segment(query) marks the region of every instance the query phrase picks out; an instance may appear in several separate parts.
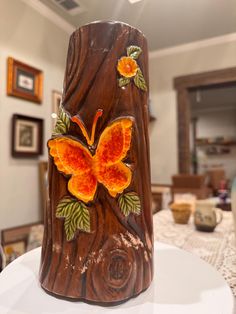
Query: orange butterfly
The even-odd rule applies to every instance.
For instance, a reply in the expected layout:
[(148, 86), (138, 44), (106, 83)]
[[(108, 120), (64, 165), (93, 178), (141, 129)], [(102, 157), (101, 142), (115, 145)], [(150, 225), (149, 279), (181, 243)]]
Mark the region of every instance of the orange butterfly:
[[(114, 197), (130, 185), (132, 174), (130, 168), (125, 164), (122, 161), (126, 156), (131, 144), (131, 137), (133, 120), (127, 116), (113, 121), (102, 133), (99, 140), (95, 154), (93, 156), (88, 148), (78, 141), (65, 136), (60, 136), (48, 141), (48, 145), (50, 150), (50, 155), (54, 158), (54, 162), (58, 170), (64, 174), (71, 176), (68, 182), (68, 191), (77, 198), (87, 203), (93, 200), (97, 189), (98, 182), (103, 184), (107, 189), (110, 195)], [(83, 123), (78, 116), (74, 116), (71, 120), (79, 126), (90, 148), (94, 142), (95, 131), (98, 118), (102, 115), (102, 110), (98, 110), (95, 116), (92, 127), (91, 138), (89, 138), (87, 131)]]

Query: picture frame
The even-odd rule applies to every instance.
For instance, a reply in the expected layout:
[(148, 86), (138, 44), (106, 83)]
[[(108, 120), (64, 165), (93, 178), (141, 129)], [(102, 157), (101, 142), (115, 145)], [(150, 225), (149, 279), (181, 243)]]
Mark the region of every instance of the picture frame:
[(18, 114), (14, 114), (12, 120), (12, 156), (17, 158), (23, 157), (27, 158), (36, 157), (43, 154), (43, 119), (36, 118), (22, 115)]
[(3, 253), (3, 268), (10, 262), (15, 258), (23, 254), (29, 250), (41, 244), (43, 236), (43, 221), (39, 221), (32, 223), (18, 226), (4, 229), (1, 230), (1, 235), (0, 237), (1, 241), (1, 245)]
[(39, 224), (37, 225), (31, 226), (29, 234), (27, 240), (27, 245), (26, 250), (27, 252), (38, 247), (42, 246), (43, 240), (44, 230), (44, 226), (43, 224)]
[(22, 255), (26, 252), (26, 239), (18, 241), (8, 243), (3, 246), (3, 250), (5, 259), (5, 265), (7, 265), (18, 257)]
[(28, 65), (11, 57), (8, 57), (7, 62), (7, 95), (10, 96), (16, 97), (30, 101), (40, 104), (42, 103), (43, 93), (43, 72), (38, 69)]
[(44, 222), (42, 221), (38, 221), (36, 222), (22, 225), (4, 229), (1, 230), (1, 244), (3, 248), (6, 244), (21, 241), (25, 241), (26, 238), (28, 238), (30, 232), (32, 227), (40, 225)]
[(54, 129), (57, 119), (59, 112), (59, 108), (61, 103), (62, 97), (62, 93), (58, 91), (54, 90), (52, 92), (52, 115), (51, 113), (52, 121), (52, 129)]

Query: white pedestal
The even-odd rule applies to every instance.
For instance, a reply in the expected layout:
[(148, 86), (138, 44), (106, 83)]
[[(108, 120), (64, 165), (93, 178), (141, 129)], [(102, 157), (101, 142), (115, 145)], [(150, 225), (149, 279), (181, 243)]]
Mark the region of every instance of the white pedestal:
[(90, 314), (94, 313), (98, 314), (102, 313), (123, 314), (150, 314), (154, 313), (161, 314), (233, 314), (234, 300), (233, 296), (229, 287), (220, 274), (213, 268), (205, 262), (196, 256), (174, 247), (164, 244), (155, 242), (155, 273), (153, 282), (149, 289), (137, 297), (121, 305), (112, 307), (104, 307), (89, 305), (82, 302), (72, 302), (58, 299), (47, 294), (40, 286), (38, 279), (38, 273), (40, 258), (40, 249), (35, 249), (20, 257), (8, 266), (0, 275), (0, 314)]

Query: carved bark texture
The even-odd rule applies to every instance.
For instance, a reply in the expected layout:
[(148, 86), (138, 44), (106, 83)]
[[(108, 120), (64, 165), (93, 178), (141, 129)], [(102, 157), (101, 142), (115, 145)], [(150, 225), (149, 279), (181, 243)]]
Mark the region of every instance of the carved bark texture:
[[(123, 215), (118, 205), (117, 198), (112, 198), (103, 186), (99, 184), (95, 200), (89, 206), (91, 221), (91, 233), (78, 231), (74, 240), (68, 242), (65, 236), (63, 220), (56, 218), (55, 212), (59, 200), (69, 194), (67, 187), (68, 179), (59, 172), (55, 166), (51, 157), (49, 157), (49, 186), (47, 206), (45, 216), (45, 230), (41, 261), (40, 278), (41, 285), (46, 291), (59, 296), (107, 304), (115, 304), (137, 295), (150, 285), (153, 274), (153, 241), (152, 218), (150, 203), (151, 198), (150, 187), (149, 146), (148, 129), (148, 109), (147, 105), (148, 93), (136, 87), (132, 81), (123, 88), (119, 87), (118, 82), (119, 75), (116, 68), (119, 58), (126, 55), (126, 47), (133, 45), (139, 46), (142, 50), (137, 62), (143, 74), (148, 87), (147, 43), (141, 32), (125, 24), (114, 22), (99, 22), (89, 24), (75, 31), (70, 38), (64, 83), (63, 104), (64, 109), (73, 116), (79, 113), (88, 130), (91, 130), (93, 118), (96, 110), (103, 109), (103, 116), (99, 119), (96, 131), (95, 144), (105, 127), (114, 119), (124, 116), (132, 116), (135, 120), (132, 132), (132, 143), (126, 159), (133, 172), (132, 181), (126, 191), (135, 191), (140, 197), (142, 209), (140, 215), (130, 214), (127, 218)], [(79, 139), (86, 144), (82, 133), (78, 133), (78, 129), (71, 125), (69, 134)]]

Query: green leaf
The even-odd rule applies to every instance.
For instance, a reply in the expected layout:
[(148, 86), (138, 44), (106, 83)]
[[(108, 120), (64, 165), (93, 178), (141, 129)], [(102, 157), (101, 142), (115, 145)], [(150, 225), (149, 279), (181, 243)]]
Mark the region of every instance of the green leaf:
[(89, 232), (90, 232), (90, 214), (86, 205), (82, 202), (69, 197), (66, 197), (61, 200), (57, 206), (56, 215), (57, 218), (65, 218), (64, 227), (66, 235), (67, 240), (69, 241), (73, 239), (75, 235), (76, 230), (78, 229), (82, 231)]
[(137, 71), (137, 72), (134, 78), (134, 82), (136, 86), (140, 89), (144, 91), (147, 91), (147, 88), (146, 83), (141, 70), (140, 69), (139, 67)]
[(72, 207), (73, 205), (77, 203), (77, 200), (73, 199), (69, 197), (65, 197), (58, 203), (56, 213), (56, 217), (66, 217), (71, 213)]
[(139, 197), (135, 192), (129, 192), (120, 196), (118, 200), (119, 205), (122, 212), (126, 217), (131, 213), (133, 213), (139, 215), (141, 212), (141, 205)]
[(121, 87), (125, 86), (130, 83), (130, 79), (128, 78), (123, 77), (119, 79), (119, 87)]
[(70, 119), (68, 115), (63, 109), (64, 108), (60, 107), (59, 112), (58, 118), (54, 129), (53, 131), (53, 135), (64, 134), (68, 132), (70, 125)]
[(137, 59), (141, 53), (142, 51), (142, 49), (140, 47), (136, 46), (132, 46), (134, 45), (130, 46), (127, 49), (127, 55), (132, 58), (135, 59)]
[(78, 207), (74, 213), (72, 219), (74, 219), (76, 225), (78, 229), (82, 230), (86, 232), (90, 232), (90, 215), (88, 210), (85, 204), (81, 202), (79, 202), (79, 206)]

